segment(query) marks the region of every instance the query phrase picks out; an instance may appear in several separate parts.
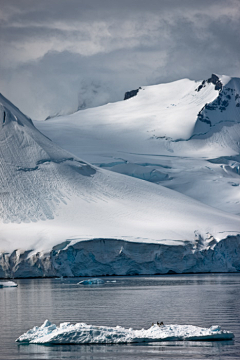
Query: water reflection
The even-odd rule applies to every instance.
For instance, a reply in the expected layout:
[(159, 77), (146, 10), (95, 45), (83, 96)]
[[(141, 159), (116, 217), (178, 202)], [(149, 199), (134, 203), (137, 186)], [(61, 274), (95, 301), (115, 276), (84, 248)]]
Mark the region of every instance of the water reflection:
[(218, 360), (222, 359), (222, 356), (228, 356), (224, 351), (224, 347), (226, 348), (235, 343), (232, 341), (228, 341), (224, 342), (166, 342), (146, 344), (113, 345), (56, 345), (52, 346), (36, 345), (19, 345), (18, 348), (19, 359), (25, 359), (29, 358), (38, 359), (75, 359), (79, 358), (87, 360), (94, 359), (138, 359), (155, 358), (161, 355), (161, 358), (196, 359), (208, 357), (210, 354), (213, 359)]

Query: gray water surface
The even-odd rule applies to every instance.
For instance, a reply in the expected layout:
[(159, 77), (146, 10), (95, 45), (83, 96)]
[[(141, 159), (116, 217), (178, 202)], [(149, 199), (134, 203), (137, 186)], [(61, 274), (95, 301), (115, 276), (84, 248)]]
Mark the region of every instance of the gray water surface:
[[(27, 360), (32, 359), (82, 359), (86, 360), (117, 359), (178, 359), (182, 360), (191, 359), (206, 359), (227, 360), (240, 359), (240, 274), (210, 274), (206, 275), (175, 275), (163, 276), (107, 277), (102, 278), (107, 281), (104, 285), (86, 286), (76, 284), (83, 279), (23, 279), (15, 280), (18, 284), (18, 288), (0, 288), (0, 359), (8, 360), (17, 359)], [(166, 324), (189, 324), (206, 327), (213, 325), (220, 325), (223, 329), (232, 331), (235, 335), (235, 339), (231, 341), (199, 342), (164, 342), (145, 344), (113, 345), (56, 345), (52, 346), (34, 345), (20, 345), (14, 340), (35, 325), (40, 326), (46, 318), (57, 324), (68, 321), (73, 323), (80, 322), (97, 325), (132, 327), (133, 329), (149, 328), (153, 322), (162, 321)]]

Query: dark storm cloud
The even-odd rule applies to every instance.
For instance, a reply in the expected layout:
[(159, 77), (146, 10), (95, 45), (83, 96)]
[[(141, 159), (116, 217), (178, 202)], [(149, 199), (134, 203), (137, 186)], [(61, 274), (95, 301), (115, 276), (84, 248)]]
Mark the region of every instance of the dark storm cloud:
[(75, 110), (79, 107), (92, 106), (122, 99), (125, 91), (139, 86), (174, 80), (185, 77), (196, 79), (206, 78), (213, 72), (235, 76), (240, 76), (240, 39), (239, 35), (240, 5), (239, 0), (151, 0), (147, 1), (139, 0), (43, 0), (39, 1), (29, 0), (0, 0), (0, 91), (24, 111), (32, 117), (45, 117), (50, 114)]

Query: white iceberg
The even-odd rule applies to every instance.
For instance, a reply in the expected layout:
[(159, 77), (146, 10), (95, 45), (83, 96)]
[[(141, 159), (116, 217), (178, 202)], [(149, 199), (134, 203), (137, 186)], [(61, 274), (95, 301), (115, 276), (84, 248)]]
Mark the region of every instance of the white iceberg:
[(84, 280), (79, 282), (78, 284), (83, 285), (93, 285), (104, 284), (104, 280), (97, 278), (92, 278), (90, 279)]
[(16, 287), (18, 286), (15, 282), (11, 281), (0, 281), (0, 288), (7, 287)]
[(191, 325), (162, 325), (164, 326), (153, 325), (148, 329), (134, 330), (131, 328), (127, 329), (120, 326), (112, 327), (89, 325), (82, 323), (71, 324), (67, 322), (59, 324), (59, 327), (47, 320), (39, 327), (36, 326), (20, 336), (16, 341), (21, 343), (50, 344), (108, 344), (133, 343), (167, 341), (178, 341), (191, 340), (195, 341), (218, 340), (230, 340), (234, 338), (234, 334), (228, 331), (222, 330), (220, 326), (211, 326), (209, 329)]

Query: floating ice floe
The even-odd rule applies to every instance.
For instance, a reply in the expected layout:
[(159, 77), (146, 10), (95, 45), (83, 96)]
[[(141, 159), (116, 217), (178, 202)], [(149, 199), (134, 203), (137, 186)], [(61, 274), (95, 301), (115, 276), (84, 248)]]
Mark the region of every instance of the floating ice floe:
[(85, 280), (79, 282), (78, 284), (83, 285), (93, 285), (104, 284), (104, 280), (97, 278), (94, 278)]
[(0, 281), (0, 288), (7, 287), (16, 287), (18, 286), (15, 282), (11, 281)]
[(120, 326), (112, 327), (89, 325), (82, 323), (71, 324), (67, 322), (59, 324), (59, 327), (47, 320), (39, 327), (36, 326), (20, 336), (16, 341), (23, 343), (48, 344), (108, 344), (131, 343), (166, 341), (180, 341), (187, 340), (200, 341), (229, 340), (234, 338), (234, 334), (228, 331), (222, 330), (220, 326), (212, 326), (209, 328), (203, 328), (191, 325), (162, 325), (164, 326), (153, 325), (148, 329), (134, 330), (131, 328), (127, 329)]

